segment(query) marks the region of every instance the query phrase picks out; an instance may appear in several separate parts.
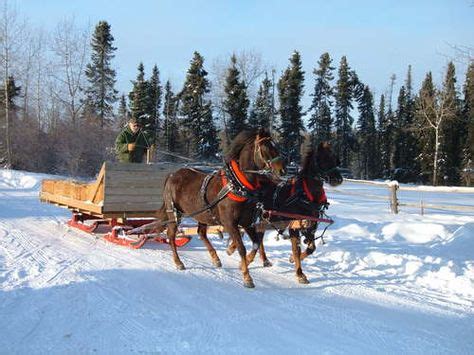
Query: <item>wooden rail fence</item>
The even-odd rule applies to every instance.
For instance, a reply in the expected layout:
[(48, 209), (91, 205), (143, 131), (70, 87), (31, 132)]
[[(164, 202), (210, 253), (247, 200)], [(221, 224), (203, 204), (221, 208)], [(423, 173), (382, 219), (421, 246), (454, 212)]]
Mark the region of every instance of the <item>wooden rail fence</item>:
[[(397, 215), (401, 207), (412, 207), (419, 208), (422, 215), (426, 212), (427, 209), (434, 209), (452, 211), (458, 211), (474, 213), (474, 187), (449, 187), (417, 186), (400, 186), (397, 181), (388, 181), (384, 182), (363, 180), (345, 179), (345, 181), (357, 184), (377, 186), (388, 190), (388, 195), (384, 197), (376, 195), (363, 193), (364, 194), (351, 191), (344, 191), (336, 189), (334, 190), (343, 194), (363, 196), (366, 197), (385, 200), (389, 202), (391, 212)], [(468, 194), (472, 196), (472, 204), (463, 205), (457, 204), (456, 205), (448, 204), (441, 205), (427, 202), (425, 194), (430, 192), (444, 194)], [(412, 191), (420, 193), (420, 197), (419, 202), (406, 202), (400, 201), (400, 191)]]

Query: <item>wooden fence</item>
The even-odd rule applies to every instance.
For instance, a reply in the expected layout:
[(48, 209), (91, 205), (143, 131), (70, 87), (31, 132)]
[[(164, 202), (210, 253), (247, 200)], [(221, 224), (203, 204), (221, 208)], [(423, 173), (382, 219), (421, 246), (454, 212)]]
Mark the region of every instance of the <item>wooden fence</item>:
[[(415, 186), (400, 186), (397, 181), (387, 181), (383, 182), (351, 179), (345, 179), (345, 181), (357, 184), (378, 186), (378, 187), (387, 189), (387, 196), (382, 196), (364, 193), (364, 194), (351, 191), (344, 191), (337, 189), (334, 190), (343, 194), (356, 195), (362, 196), (367, 198), (371, 198), (385, 200), (390, 206), (391, 213), (397, 214), (402, 207), (410, 207), (419, 208), (421, 215), (425, 214), (427, 209), (432, 209), (452, 211), (459, 211), (463, 212), (474, 213), (474, 187), (451, 187)], [(462, 205), (460, 204), (443, 204), (429, 203), (434, 198), (428, 193), (445, 194), (468, 194), (472, 196), (471, 203)], [(418, 202), (403, 201), (400, 196), (400, 191), (408, 191), (419, 192)]]

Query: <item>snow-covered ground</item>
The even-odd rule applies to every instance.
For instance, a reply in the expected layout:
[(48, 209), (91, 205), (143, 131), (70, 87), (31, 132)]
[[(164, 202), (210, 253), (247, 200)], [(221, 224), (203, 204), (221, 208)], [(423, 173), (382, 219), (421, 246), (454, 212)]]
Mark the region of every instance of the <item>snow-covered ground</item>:
[[(387, 203), (369, 196), (384, 194), (378, 187), (348, 183), (327, 191), (331, 204), (329, 213), (337, 222), (327, 231), (326, 244), (304, 262), (304, 271), (311, 282), (308, 286), (298, 284), (288, 259), (290, 252), (289, 241), (275, 239), (271, 232), (266, 235), (266, 246), (274, 267), (263, 268), (259, 260), (250, 267), (257, 288), (251, 290), (243, 288), (237, 254), (230, 257), (225, 254), (225, 242), (211, 236), (223, 263), (223, 269), (214, 268), (201, 242), (196, 237), (179, 252), (188, 270), (176, 271), (167, 245), (149, 243), (141, 250), (132, 250), (108, 243), (95, 236), (69, 228), (64, 223), (70, 215), (67, 210), (38, 202), (38, 192), (42, 175), (0, 169), (0, 353), (109, 353), (270, 353), (274, 354), (357, 353), (435, 353), (474, 354), (474, 214), (429, 211), (424, 217), (415, 209), (404, 208), (398, 216), (389, 214)], [(433, 198), (438, 203), (454, 203), (474, 206), (474, 195), (424, 192), (424, 198)], [(405, 195), (417, 200), (416, 191)]]

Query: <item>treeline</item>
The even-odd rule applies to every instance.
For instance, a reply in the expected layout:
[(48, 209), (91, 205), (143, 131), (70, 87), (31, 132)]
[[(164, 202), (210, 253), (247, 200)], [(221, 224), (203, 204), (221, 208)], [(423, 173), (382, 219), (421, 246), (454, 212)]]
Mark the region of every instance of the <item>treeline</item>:
[[(9, 31), (0, 34), (0, 44), (7, 55), (1, 57), (3, 84), (0, 88), (1, 121), (0, 148), (2, 164), (16, 169), (77, 175), (94, 175), (103, 161), (114, 158), (113, 143), (118, 131), (132, 115), (140, 120), (161, 151), (184, 155), (197, 160), (219, 161), (218, 155), (238, 132), (246, 128), (267, 127), (275, 137), (288, 162), (299, 163), (299, 148), (304, 136), (309, 136), (314, 145), (323, 140), (330, 140), (342, 166), (352, 169), (355, 176), (369, 179), (402, 176), (407, 181), (453, 185), (462, 184), (463, 171), (472, 167), (474, 111), (474, 62), (470, 64), (460, 93), (453, 62), (449, 63), (441, 87), (434, 84), (431, 72), (427, 73), (418, 92), (414, 92), (410, 67), (397, 95), (393, 93), (395, 77), (391, 79), (389, 95), (381, 95), (376, 106), (371, 89), (350, 66), (345, 56), (341, 58), (337, 70), (329, 53), (322, 54), (311, 75), (304, 75), (300, 54), (296, 51), (290, 56), (288, 66), (277, 79), (274, 70), (266, 70), (257, 56), (236, 54), (224, 65), (214, 63), (214, 78), (210, 77), (201, 54), (194, 51), (182, 89), (174, 90), (170, 81), (162, 82), (158, 65), (153, 66), (148, 76), (142, 63), (138, 64), (137, 75), (128, 94), (119, 94), (115, 88), (116, 74), (112, 63), (116, 50), (110, 24), (105, 21), (98, 22), (91, 35), (77, 29), (73, 21), (64, 21), (48, 36), (33, 32), (19, 21), (14, 13), (3, 17)], [(306, 80), (306, 87), (312, 98), (310, 107), (303, 108), (302, 103)]]

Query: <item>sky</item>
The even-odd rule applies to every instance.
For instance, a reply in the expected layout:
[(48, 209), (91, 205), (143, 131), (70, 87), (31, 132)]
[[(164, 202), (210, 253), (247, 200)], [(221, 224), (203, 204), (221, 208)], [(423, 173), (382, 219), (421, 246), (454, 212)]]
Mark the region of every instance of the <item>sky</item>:
[[(62, 20), (74, 16), (76, 23), (80, 26), (93, 28), (99, 20), (109, 21), (117, 49), (113, 64), (117, 72), (117, 89), (121, 92), (129, 92), (131, 88), (130, 80), (136, 78), (138, 62), (143, 62), (148, 76), (155, 62), (160, 69), (162, 81), (170, 80), (176, 90), (180, 89), (194, 51), (198, 51), (205, 57), (205, 66), (209, 72), (215, 59), (227, 60), (232, 53), (247, 50), (260, 54), (269, 68), (275, 68), (277, 78), (288, 64), (288, 60), (294, 50), (298, 50), (301, 54), (306, 77), (304, 102), (309, 103), (309, 95), (314, 85), (312, 71), (322, 53), (328, 52), (333, 60), (333, 65), (338, 67), (341, 56), (346, 55), (351, 68), (355, 70), (363, 82), (370, 86), (376, 97), (388, 90), (390, 75), (397, 75), (396, 89), (405, 81), (408, 65), (412, 65), (414, 87), (419, 87), (427, 71), (432, 71), (436, 82), (441, 84), (447, 63), (455, 54), (452, 45), (474, 47), (474, 0), (434, 0), (360, 1), (279, 0), (272, 1), (178, 0), (143, 0), (127, 1), (93, 0), (70, 1), (58, 0), (22, 0), (16, 2), (17, 11), (26, 17), (32, 25), (51, 30)], [(459, 84), (463, 84), (466, 64), (456, 63)]]

